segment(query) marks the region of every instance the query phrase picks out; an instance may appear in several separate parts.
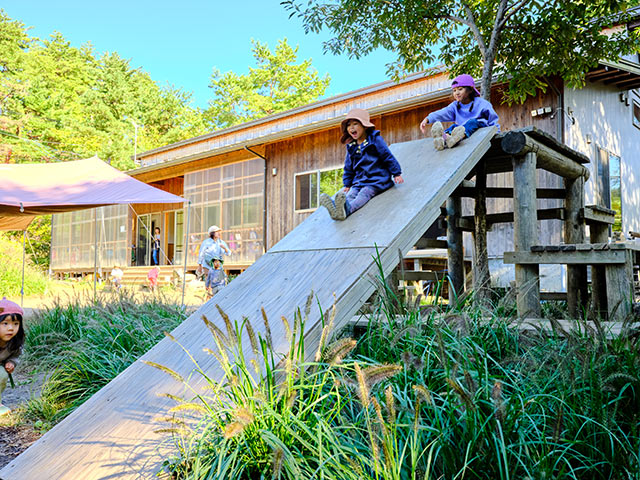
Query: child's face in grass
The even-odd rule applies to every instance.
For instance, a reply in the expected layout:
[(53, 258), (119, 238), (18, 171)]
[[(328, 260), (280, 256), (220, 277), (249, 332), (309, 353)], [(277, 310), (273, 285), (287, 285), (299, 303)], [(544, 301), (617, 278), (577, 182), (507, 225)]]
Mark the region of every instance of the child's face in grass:
[(469, 91), (467, 87), (454, 87), (453, 90), (453, 96), (455, 100), (460, 102), (461, 103), (466, 104), (470, 102), (471, 101), (471, 97)]
[(366, 138), (366, 131), (363, 125), (357, 120), (349, 120), (347, 123), (346, 129), (348, 133), (352, 138), (360, 143)]
[(18, 332), (20, 327), (20, 320), (14, 315), (9, 315), (0, 322), (0, 342), (4, 345), (10, 341)]

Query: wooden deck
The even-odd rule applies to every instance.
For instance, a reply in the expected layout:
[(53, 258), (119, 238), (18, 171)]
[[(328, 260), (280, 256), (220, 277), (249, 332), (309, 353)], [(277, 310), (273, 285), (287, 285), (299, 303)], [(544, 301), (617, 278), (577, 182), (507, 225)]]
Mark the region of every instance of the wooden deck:
[[(260, 308), (264, 307), (273, 324), (272, 333), (275, 346), (284, 352), (288, 346), (284, 332), (274, 329), (281, 315), (291, 318), (296, 308), (302, 307), (311, 290), (324, 310), (337, 302), (336, 328), (346, 323), (373, 291), (371, 279), (377, 272), (374, 256), (377, 247), (386, 275), (398, 264), (399, 252), (405, 254), (440, 214), (440, 207), (489, 149), (495, 128), (487, 128), (480, 131), (453, 149), (436, 153), (431, 138), (392, 145), (391, 149), (402, 165), (405, 182), (376, 197), (366, 206), (343, 222), (333, 222), (323, 208), (315, 212), (174, 331), (174, 335), (213, 379), (221, 378), (221, 371), (214, 357), (203, 352), (203, 347), (213, 347), (211, 335), (200, 319), (203, 313), (216, 323), (222, 322), (214, 304), (219, 304), (231, 319), (249, 318), (257, 332), (263, 333)], [(158, 393), (182, 394), (183, 387), (163, 373), (137, 361), (0, 472), (1, 480), (36, 479), (149, 479), (158, 471), (168, 447), (160, 447), (162, 437), (152, 432), (161, 426), (153, 420), (175, 404)], [(165, 339), (141, 358), (165, 365), (187, 377), (193, 372), (193, 364), (178, 344)], [(307, 355), (313, 356), (321, 331), (320, 312), (314, 306), (306, 326)], [(245, 340), (245, 357), (252, 358), (250, 342)], [(199, 388), (198, 379), (195, 375), (191, 384)]]

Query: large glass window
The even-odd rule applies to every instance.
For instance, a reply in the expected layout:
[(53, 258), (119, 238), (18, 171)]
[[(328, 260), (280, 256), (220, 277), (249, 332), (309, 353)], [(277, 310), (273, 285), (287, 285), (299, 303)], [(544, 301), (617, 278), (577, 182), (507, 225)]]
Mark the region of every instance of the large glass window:
[(302, 211), (318, 208), (318, 200), (320, 193), (325, 193), (331, 196), (337, 192), (343, 185), (342, 180), (343, 172), (343, 168), (333, 168), (335, 169), (320, 170), (298, 174), (295, 177), (295, 211)]
[(185, 198), (191, 200), (191, 217), (189, 223), (189, 255), (188, 262), (192, 264), (196, 263), (200, 245), (207, 236), (208, 228), (212, 225), (219, 225), (223, 230), (222, 238), (227, 242), (233, 254), (225, 259), (225, 265), (246, 265), (252, 263), (263, 253), (264, 181), (264, 159), (254, 159), (246, 161), (185, 174), (184, 192)]
[[(127, 266), (127, 231), (126, 226), (128, 205), (115, 205), (110, 206), (64, 213), (54, 215), (52, 230), (51, 263), (51, 268), (57, 270), (89, 269), (93, 268), (95, 260), (95, 245), (98, 249), (97, 256), (98, 267), (109, 268), (116, 264), (123, 266)], [(97, 228), (97, 242), (94, 240)]]

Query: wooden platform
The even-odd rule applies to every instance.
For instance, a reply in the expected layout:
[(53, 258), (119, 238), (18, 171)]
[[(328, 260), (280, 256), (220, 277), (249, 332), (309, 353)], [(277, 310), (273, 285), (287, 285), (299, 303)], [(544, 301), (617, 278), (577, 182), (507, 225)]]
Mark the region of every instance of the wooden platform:
[[(470, 172), (489, 148), (496, 129), (486, 128), (479, 131), (454, 149), (436, 152), (430, 139), (392, 145), (391, 149), (402, 166), (405, 182), (374, 198), (370, 203), (343, 222), (332, 221), (325, 209), (319, 209), (175, 330), (173, 334), (213, 379), (222, 377), (222, 372), (214, 357), (203, 352), (203, 347), (213, 347), (211, 335), (200, 319), (203, 313), (220, 325), (222, 321), (215, 307), (217, 302), (233, 320), (248, 316), (257, 332), (264, 332), (260, 311), (263, 306), (272, 322), (273, 343), (283, 352), (288, 346), (284, 332), (275, 328), (281, 315), (291, 318), (296, 308), (301, 307), (312, 290), (323, 309), (329, 309), (335, 299), (337, 305), (336, 328), (346, 323), (373, 291), (371, 279), (377, 272), (374, 257), (378, 248), (385, 274), (389, 274), (398, 263), (399, 253), (405, 254), (440, 214), (440, 206)], [(0, 472), (2, 480), (44, 479), (149, 479), (158, 471), (167, 449), (160, 447), (161, 436), (152, 432), (161, 426), (153, 420), (175, 404), (159, 393), (183, 394), (182, 387), (165, 374), (137, 361)], [(193, 371), (193, 363), (176, 343), (165, 339), (141, 358), (165, 365), (188, 377)], [(306, 326), (307, 354), (312, 358), (321, 332), (319, 308), (314, 307)], [(245, 357), (252, 358), (250, 343), (247, 339)], [(199, 378), (194, 375), (192, 385), (199, 389)]]

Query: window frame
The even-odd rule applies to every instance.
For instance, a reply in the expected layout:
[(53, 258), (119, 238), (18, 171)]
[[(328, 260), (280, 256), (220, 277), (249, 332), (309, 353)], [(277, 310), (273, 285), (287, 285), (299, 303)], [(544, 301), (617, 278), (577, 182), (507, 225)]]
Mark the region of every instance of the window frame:
[(320, 189), (320, 174), (324, 172), (343, 169), (345, 165), (343, 165), (329, 167), (309, 170), (301, 172), (294, 173), (293, 184), (293, 198), (294, 196), (293, 207), (294, 213), (310, 213), (315, 211), (320, 205), (313, 207), (301, 209), (296, 208), (298, 204), (297, 185), (297, 178), (301, 176), (314, 174), (317, 176), (316, 183), (316, 197), (319, 203)]

